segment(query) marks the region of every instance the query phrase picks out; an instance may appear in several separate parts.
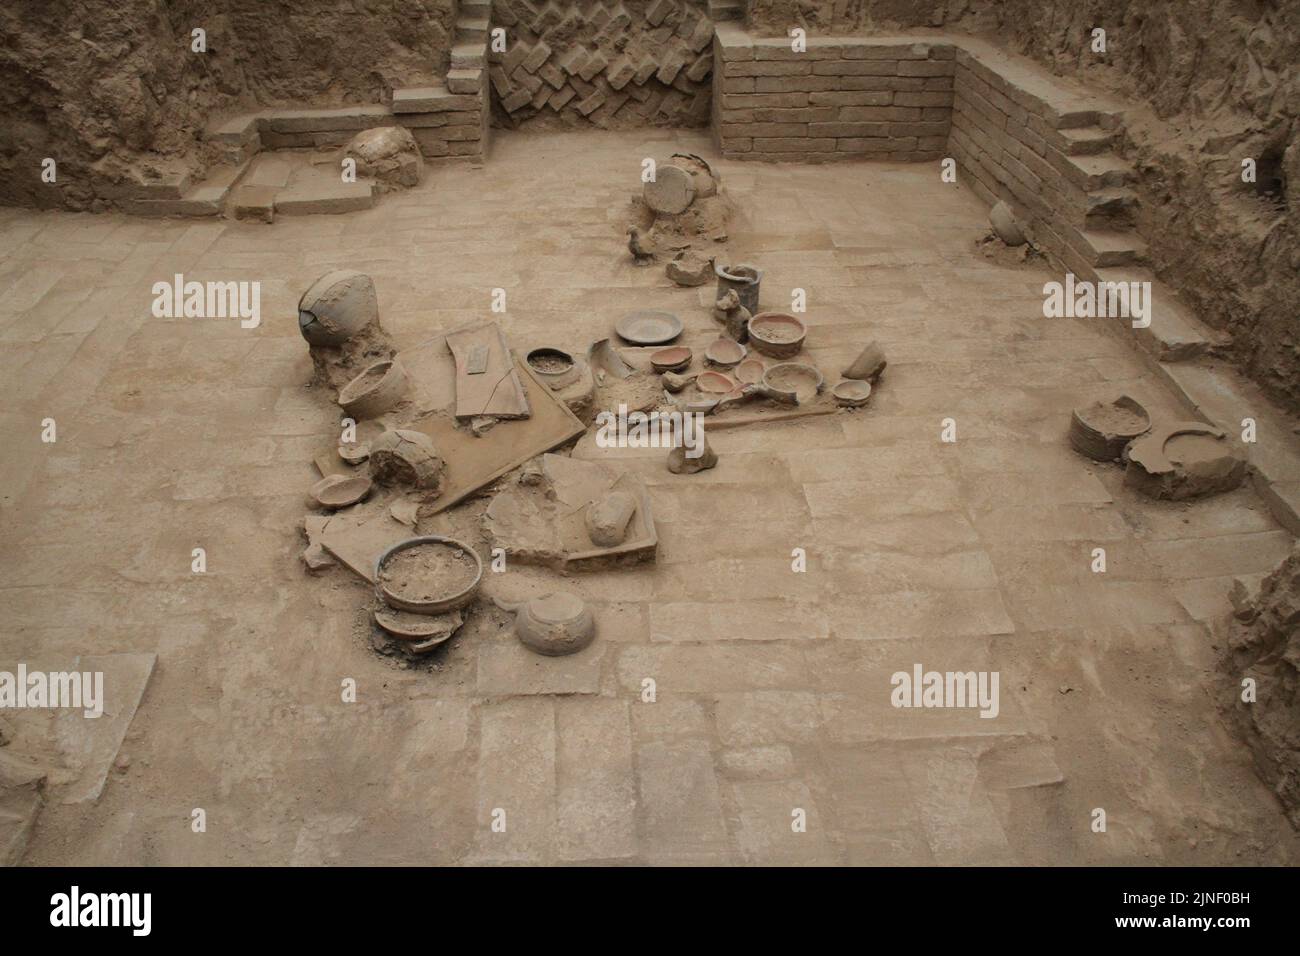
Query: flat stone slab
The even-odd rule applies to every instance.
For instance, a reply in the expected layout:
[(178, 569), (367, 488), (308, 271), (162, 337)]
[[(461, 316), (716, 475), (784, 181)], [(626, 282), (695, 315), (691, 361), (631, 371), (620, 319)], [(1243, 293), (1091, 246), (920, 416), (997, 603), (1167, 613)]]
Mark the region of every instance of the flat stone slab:
[(269, 223), (273, 221), (277, 187), (266, 185), (242, 184), (234, 190), (227, 207), (236, 220), (255, 220)]
[(275, 202), (275, 209), (283, 215), (325, 214), (341, 213), (370, 208), (374, 202), (372, 186), (369, 182), (350, 183), (310, 180), (306, 182), (294, 184), (278, 192)]
[(457, 95), (442, 87), (420, 87), (394, 90), (391, 111), (396, 114), (411, 113), (440, 112), (458, 110), (477, 110), (480, 106), (478, 97), (470, 95)]

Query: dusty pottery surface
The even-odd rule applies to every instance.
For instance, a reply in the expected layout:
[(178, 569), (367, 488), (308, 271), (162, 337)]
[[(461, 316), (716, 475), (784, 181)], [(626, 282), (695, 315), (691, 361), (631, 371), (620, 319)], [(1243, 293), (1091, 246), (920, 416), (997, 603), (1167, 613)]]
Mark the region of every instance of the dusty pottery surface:
[(733, 368), (741, 362), (747, 355), (747, 349), (742, 345), (730, 337), (720, 337), (708, 346), (705, 351), (705, 358), (706, 362), (718, 368), (729, 369)]
[(887, 365), (886, 358), (883, 350), (876, 341), (872, 340), (857, 357), (842, 373), (844, 378), (866, 381), (873, 383), (880, 377)]
[(1024, 246), (1026, 240), (1024, 233), (1007, 203), (999, 200), (991, 209), (989, 215), (989, 221), (996, 235), (1009, 247)]
[(1128, 446), (1125, 484), (1151, 497), (1178, 500), (1198, 497), (1229, 491), (1241, 485), (1247, 474), (1246, 462), (1222, 431), (1200, 422), (1188, 421), (1156, 426), (1150, 432)]
[(1110, 402), (1099, 401), (1072, 412), (1069, 437), (1072, 446), (1083, 455), (1098, 461), (1117, 461), (1122, 459), (1125, 448), (1135, 439), (1148, 431), (1151, 426), (1150, 416), (1142, 405), (1127, 395), (1123, 395)]
[(658, 163), (656, 167), (655, 179), (644, 184), (643, 189), (643, 197), (647, 205), (656, 213), (679, 214), (685, 211), (695, 199), (696, 191), (694, 180), (690, 173), (676, 166), (666, 163)]
[(653, 369), (658, 372), (681, 372), (688, 368), (693, 358), (692, 350), (683, 346), (674, 346), (653, 352), (649, 359)]
[(791, 314), (778, 312), (767, 312), (755, 315), (748, 321), (749, 344), (752, 349), (773, 358), (789, 358), (797, 354), (802, 348), (807, 331), (805, 324), (799, 319)]
[(393, 408), (403, 399), (408, 387), (407, 372), (395, 358), (372, 364), (339, 391), (338, 401), (345, 413), (356, 420), (376, 418)]
[(346, 463), (350, 465), (361, 465), (369, 458), (369, 442), (353, 442), (351, 443), (341, 443), (337, 449), (339, 457)]
[(692, 475), (715, 467), (718, 461), (718, 457), (706, 438), (703, 438), (704, 445), (702, 453), (696, 457), (688, 457), (686, 448), (680, 445), (671, 449), (667, 457), (667, 468), (672, 474), (687, 475)]
[(333, 475), (320, 479), (312, 488), (310, 494), (313, 501), (319, 506), (333, 510), (349, 506), (365, 499), (371, 492), (373, 485), (372, 479), (365, 475), (348, 476), (344, 475)]
[(383, 433), (370, 444), (369, 466), (371, 475), (377, 483), (385, 485), (402, 484), (436, 492), (441, 486), (446, 464), (438, 454), (429, 436), (421, 432), (404, 429), (394, 429)]
[(687, 251), (678, 254), (666, 265), (666, 275), (679, 286), (692, 287), (705, 285), (712, 276), (712, 259), (694, 251)]
[(440, 643), (451, 638), (464, 622), (461, 611), (451, 611), (438, 614), (424, 614), (390, 608), (382, 604), (372, 609), (372, 618), (377, 625), (389, 634), (400, 640), (427, 644), (433, 641)]
[(619, 320), (615, 330), (620, 337), (629, 343), (646, 346), (663, 344), (671, 341), (682, 333), (682, 321), (675, 315), (669, 312), (653, 310), (643, 310), (630, 313)]
[(578, 379), (580, 371), (574, 358), (569, 352), (556, 348), (544, 347), (530, 350), (526, 357), (526, 362), (535, 373), (554, 390), (563, 388)]
[(375, 572), (379, 597), (390, 607), (422, 614), (439, 614), (464, 607), (474, 599), (482, 579), (482, 562), (472, 548), (460, 541), (440, 536), (420, 536), (394, 544), (377, 559)]
[(423, 178), (424, 164), (420, 150), (410, 130), (402, 126), (384, 126), (361, 131), (345, 147), (345, 156), (355, 160), (357, 176), (374, 178), (382, 191), (417, 186)]
[(831, 391), (836, 402), (841, 406), (855, 408), (864, 406), (868, 403), (873, 387), (867, 382), (848, 379), (836, 384)]
[(715, 263), (715, 273), (717, 277), (717, 298), (722, 301), (727, 292), (735, 292), (740, 306), (752, 315), (758, 313), (760, 288), (763, 270), (756, 266), (749, 264), (728, 265), (719, 261)]
[(709, 370), (700, 373), (694, 382), (701, 392), (718, 395), (730, 393), (736, 389), (738, 384), (732, 377), (721, 372)]
[(637, 508), (637, 499), (626, 491), (612, 491), (591, 502), (586, 511), (586, 525), (589, 536), (594, 544), (604, 547), (609, 547), (620, 544), (626, 539), (630, 522)]
[(769, 392), (778, 394), (797, 404), (805, 404), (813, 400), (822, 389), (824, 381), (822, 374), (813, 366), (801, 363), (781, 363), (768, 368), (763, 377), (762, 384)]
[(754, 357), (749, 357), (738, 363), (734, 371), (734, 376), (739, 383), (747, 385), (757, 384), (762, 381), (767, 367), (761, 359)]
[(323, 275), (314, 282), (302, 296), (298, 304), (300, 333), (311, 345), (340, 346), (364, 328), (378, 320), (378, 301), (374, 282), (368, 275), (350, 270), (336, 270)]
[(595, 623), (591, 611), (581, 596), (567, 591), (558, 591), (522, 602), (513, 602), (498, 598), (496, 602), (500, 608), (516, 613), (515, 632), (520, 641), (532, 651), (545, 656), (563, 656), (575, 653), (588, 646), (595, 637)]

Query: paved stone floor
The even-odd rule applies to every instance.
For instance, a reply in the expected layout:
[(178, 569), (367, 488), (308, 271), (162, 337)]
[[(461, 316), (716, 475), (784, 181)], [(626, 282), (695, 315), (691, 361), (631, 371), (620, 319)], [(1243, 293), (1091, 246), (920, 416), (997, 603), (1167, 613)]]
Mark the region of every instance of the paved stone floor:
[[(131, 766), (112, 775), (100, 802), (46, 807), (26, 863), (406, 863), (602, 861), (656, 863), (1279, 863), (1296, 861), (1297, 838), (1217, 715), (1210, 693), (1218, 621), (1233, 575), (1257, 581), (1292, 545), (1250, 490), (1187, 506), (1140, 501), (1122, 488), (1120, 471), (1075, 457), (1063, 440), (1071, 407), (1122, 388), (1168, 414), (1175, 403), (1121, 340), (1084, 321), (1041, 318), (1045, 265), (999, 266), (975, 251), (987, 211), (965, 187), (940, 184), (937, 167), (857, 163), (822, 168), (717, 163), (740, 209), (726, 255), (762, 264), (764, 304), (781, 308), (794, 287), (807, 290), (811, 357), (835, 371), (872, 336), (886, 347), (890, 368), (866, 411), (713, 434), (720, 466), (697, 477), (670, 476), (657, 454), (621, 453), (652, 488), (663, 548), (657, 566), (577, 577), (571, 584), (597, 602), (600, 639), (586, 653), (554, 662), (525, 655), (492, 611), (456, 639), (434, 670), (404, 669), (373, 653), (360, 625), (368, 592), (341, 568), (312, 580), (297, 560), (311, 458), (332, 436), (337, 411), (317, 392), (294, 318), (298, 294), (323, 271), (349, 266), (375, 276), (384, 324), (402, 345), (486, 313), (492, 287), (508, 289), (507, 334), (582, 349), (631, 308), (673, 308), (696, 330), (708, 327), (707, 296), (629, 263), (620, 233), (642, 158), (681, 148), (716, 155), (700, 134), (499, 135), (487, 167), (437, 169), (424, 186), (359, 213), (244, 225), (0, 210), (0, 429), (4, 437), (0, 586), (5, 657), (156, 651), (159, 663), (123, 747)], [(180, 272), (188, 279), (261, 280), (263, 324), (151, 317), (151, 284)], [(999, 672), (1001, 714), (892, 708), (890, 675), (913, 668)], [(208, 573), (190, 573), (193, 547), (207, 549)], [(355, 678), (359, 701), (341, 703), (340, 681)], [(57, 420), (57, 443), (38, 441), (45, 417)], [(1107, 549), (1106, 573), (1089, 570), (1095, 547)], [(791, 571), (792, 549), (806, 549), (807, 572)], [(206, 810), (207, 832), (191, 832), (192, 809)], [(956, 420), (957, 442), (939, 441), (945, 418)], [(543, 571), (504, 574), (537, 584)], [(608, 455), (584, 440), (575, 454)]]

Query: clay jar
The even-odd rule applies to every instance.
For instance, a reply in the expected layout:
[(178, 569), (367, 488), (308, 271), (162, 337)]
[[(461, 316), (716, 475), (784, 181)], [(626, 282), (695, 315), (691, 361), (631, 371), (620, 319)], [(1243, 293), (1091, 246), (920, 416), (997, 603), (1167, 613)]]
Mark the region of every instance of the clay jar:
[(562, 656), (577, 652), (589, 645), (595, 636), (595, 622), (590, 610), (582, 598), (575, 594), (561, 591), (520, 602), (512, 602), (497, 598), (496, 603), (501, 609), (516, 613), (515, 632), (520, 641), (532, 651), (547, 656)]
[(752, 315), (758, 312), (760, 282), (763, 274), (761, 269), (753, 265), (743, 264), (732, 266), (715, 263), (715, 273), (718, 279), (717, 298), (721, 299), (728, 291), (735, 291), (739, 300), (740, 305)]
[(342, 345), (368, 325), (378, 320), (377, 296), (373, 280), (366, 274), (349, 270), (337, 270), (322, 275), (304, 293), (298, 305), (300, 333), (310, 345), (335, 346)]

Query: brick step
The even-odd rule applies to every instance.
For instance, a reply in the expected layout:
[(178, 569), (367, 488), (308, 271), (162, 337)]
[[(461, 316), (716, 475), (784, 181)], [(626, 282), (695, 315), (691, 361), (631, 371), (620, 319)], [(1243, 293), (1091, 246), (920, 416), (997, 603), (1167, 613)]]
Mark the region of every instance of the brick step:
[(1140, 199), (1134, 191), (1126, 187), (1108, 187), (1087, 193), (1085, 197), (1086, 207), (1083, 212), (1084, 229), (1100, 229), (1133, 228)]
[(1049, 139), (1052, 145), (1069, 155), (1096, 155), (1110, 150), (1118, 138), (1118, 130), (1107, 130), (1095, 125), (1081, 127), (1052, 130)]
[(486, 20), (490, 18), (491, 12), (491, 0), (461, 0), (458, 12), (460, 19), (477, 19)]
[(487, 41), (489, 29), (489, 20), (485, 18), (471, 18), (461, 17), (456, 23), (454, 43), (458, 44), (474, 42), (483, 43)]
[(282, 215), (333, 214), (366, 209), (374, 205), (373, 181), (363, 179), (353, 183), (344, 182), (331, 165), (328, 171), (324, 169), (299, 170), (294, 172), (287, 185), (277, 190), (274, 199), (274, 213)]
[(708, 14), (710, 19), (715, 22), (743, 20), (745, 9), (744, 0), (709, 0), (708, 7)]
[(483, 82), (482, 69), (452, 69), (446, 75), (446, 85), (449, 92), (456, 95), (476, 95), (481, 91)]
[(187, 187), (183, 195), (176, 198), (126, 199), (122, 204), (125, 211), (144, 216), (165, 217), (205, 218), (219, 215), (230, 192), (248, 170), (249, 160), (240, 162), (220, 165), (210, 170), (203, 180)]
[(1099, 269), (1140, 264), (1146, 260), (1147, 247), (1135, 230), (1082, 230), (1069, 237), (1071, 246), (1092, 266)]
[[(1222, 351), (1228, 343), (1227, 336), (1206, 326), (1194, 314), (1178, 297), (1172, 289), (1160, 281), (1148, 269), (1127, 267), (1097, 268), (1091, 278), (1098, 282), (1113, 283), (1149, 282), (1151, 294), (1150, 309), (1151, 322), (1148, 328), (1133, 328), (1132, 332), (1142, 346), (1158, 360), (1165, 363), (1186, 361)], [(1120, 319), (1127, 325), (1131, 328), (1130, 319)]]
[(454, 94), (444, 86), (414, 87), (394, 90), (391, 108), (394, 114), (428, 113), (478, 109), (480, 104), (477, 95)]
[(451, 69), (478, 69), (484, 67), (486, 63), (486, 52), (483, 43), (467, 43), (454, 45), (451, 50), (451, 56), (450, 65)]

